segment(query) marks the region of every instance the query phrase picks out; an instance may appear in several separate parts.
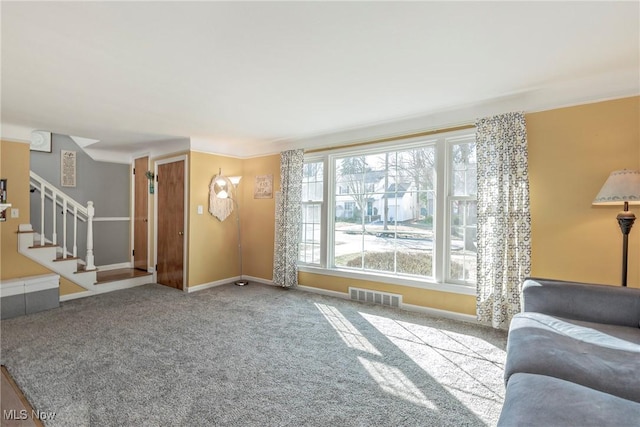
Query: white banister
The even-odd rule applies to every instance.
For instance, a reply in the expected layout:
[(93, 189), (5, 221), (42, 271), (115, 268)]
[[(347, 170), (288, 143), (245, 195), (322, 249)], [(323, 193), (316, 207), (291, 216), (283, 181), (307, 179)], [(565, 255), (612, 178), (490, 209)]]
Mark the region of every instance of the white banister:
[(77, 234), (78, 214), (78, 210), (77, 206), (74, 206), (74, 220), (73, 241), (73, 258), (77, 257)]
[(40, 228), (41, 232), (40, 245), (44, 247), (45, 241), (45, 218), (44, 214), (45, 204), (45, 199), (46, 195), (45, 190), (45, 183), (41, 182), (40, 190), (41, 194), (41, 226)]
[(57, 224), (56, 215), (57, 205), (56, 207), (57, 195), (55, 191), (56, 190), (52, 190), (52, 198), (54, 202), (52, 208), (52, 225), (53, 229), (52, 236), (52, 243), (57, 246)]
[(63, 258), (66, 258), (67, 250), (67, 201), (65, 198), (63, 201), (63, 243), (62, 250)]
[[(73, 214), (73, 257), (78, 257), (78, 247), (77, 243), (78, 233), (78, 221), (89, 222), (89, 210), (91, 210), (91, 218), (93, 219), (95, 212), (92, 202), (88, 202), (87, 208), (74, 200), (50, 183), (31, 171), (30, 174), (32, 188), (40, 191), (40, 245), (45, 245), (47, 242), (46, 230), (45, 203), (46, 199), (50, 199), (52, 204), (51, 227), (52, 232), (50, 241), (57, 246), (57, 209), (62, 208), (63, 219), (62, 234), (63, 232), (62, 243), (63, 257), (67, 257), (67, 248), (70, 246), (68, 242), (67, 231), (68, 225), (67, 223), (69, 214)], [(93, 247), (93, 223), (88, 224), (87, 237), (87, 257), (86, 262), (88, 270), (95, 269)]]
[(88, 201), (87, 206), (87, 245), (86, 266), (86, 270), (95, 270), (94, 258), (93, 249), (93, 218), (95, 214), (94, 206), (92, 201)]

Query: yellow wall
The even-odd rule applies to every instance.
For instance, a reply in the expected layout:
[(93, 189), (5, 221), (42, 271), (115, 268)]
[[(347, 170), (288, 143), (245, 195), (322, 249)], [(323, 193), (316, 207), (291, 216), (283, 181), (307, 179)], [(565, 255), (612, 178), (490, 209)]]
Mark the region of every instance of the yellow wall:
[[(593, 207), (591, 203), (611, 171), (625, 168), (640, 169), (640, 96), (536, 113), (526, 115), (529, 150), (530, 195), (532, 219), (532, 276), (619, 285), (621, 272), (621, 235), (615, 216), (621, 208), (609, 207)], [(300, 273), (300, 284), (340, 292), (347, 292), (349, 286), (353, 286), (401, 294), (405, 303), (475, 315), (475, 297), (413, 288), (306, 273)], [(629, 287), (640, 287), (640, 219), (629, 238)], [(635, 206), (631, 209), (640, 217), (640, 207)]]
[[(244, 160), (243, 195), (242, 225), (243, 241), (243, 274), (254, 277), (271, 280), (273, 275), (275, 208), (275, 191), (280, 190), (280, 155), (268, 156)], [(270, 199), (254, 199), (254, 187), (255, 177), (260, 175), (273, 175), (273, 182), (274, 196)]]
[[(621, 234), (615, 218), (618, 209), (614, 207), (592, 207), (591, 202), (611, 171), (624, 168), (640, 169), (640, 97), (628, 98), (536, 113), (526, 114), (529, 145), (529, 162), (532, 220), (532, 275), (546, 277), (618, 285), (620, 281)], [(196, 152), (180, 152), (162, 158), (185, 154), (189, 156), (188, 243), (187, 286), (198, 286), (239, 275), (236, 222), (233, 216), (221, 223), (208, 213), (208, 185), (220, 167), (225, 175), (243, 175), (239, 185), (244, 275), (267, 280), (272, 279), (275, 199), (253, 199), (254, 176), (272, 174), (274, 178), (274, 192), (280, 189), (279, 155), (240, 159)], [(8, 179), (9, 201), (20, 210), (20, 218), (0, 224), (0, 231), (2, 235), (0, 277), (4, 279), (47, 273), (46, 269), (17, 253), (17, 224), (29, 222), (29, 148), (27, 144), (3, 141), (0, 147), (0, 176)], [(475, 314), (475, 297), (362, 280), (348, 279), (309, 273), (300, 273), (300, 285), (342, 292), (353, 286), (401, 294), (405, 303), (469, 314)], [(629, 286), (640, 287), (640, 219), (630, 233), (629, 270)], [(61, 278), (61, 295), (83, 291), (80, 287)], [(197, 214), (197, 205), (203, 205), (203, 215)], [(631, 209), (640, 217), (640, 207), (635, 206)], [(153, 207), (149, 217), (153, 232)]]
[[(620, 285), (621, 269), (622, 236), (615, 217), (622, 208), (590, 205), (612, 170), (640, 168), (640, 96), (622, 99), (536, 113), (526, 115), (528, 137), (532, 224), (532, 275), (536, 276), (607, 284)], [(629, 286), (640, 287), (640, 221), (637, 221), (629, 236)], [(640, 218), (640, 206), (632, 206), (631, 210)]]
[(337, 292), (348, 293), (348, 287), (354, 287), (385, 292), (403, 295), (403, 303), (427, 307), (471, 315), (475, 315), (476, 311), (476, 296), (453, 294), (451, 293), (383, 283), (310, 273), (306, 272), (299, 272), (299, 281), (300, 285), (318, 288)]
[[(1, 243), (0, 248), (0, 279), (7, 279), (52, 273), (50, 270), (22, 255), (18, 251), (18, 237), (17, 233), (19, 224), (30, 224), (30, 198), (29, 187), (30, 151), (29, 144), (17, 142), (0, 141), (0, 178), (7, 179), (8, 201), (15, 208), (19, 209), (19, 218), (12, 219), (7, 211), (7, 222), (0, 222)], [(85, 289), (61, 277), (60, 282), (60, 296), (76, 292), (81, 292)]]
[[(191, 151), (190, 177), (189, 226), (189, 286), (196, 286), (240, 275), (238, 252), (238, 232), (235, 212), (222, 222), (208, 213), (209, 201), (209, 184), (220, 168), (225, 176), (241, 175), (242, 179), (238, 187), (239, 206), (241, 227), (243, 275), (268, 280), (272, 278), (273, 259), (274, 225), (275, 199), (253, 199), (255, 176), (272, 174), (274, 179), (274, 190), (279, 189), (279, 155), (267, 156), (243, 160), (234, 158)], [(204, 212), (201, 216), (197, 214), (197, 206), (202, 204)]]
[[(222, 223), (208, 213), (210, 181), (220, 168), (226, 176), (243, 175), (238, 188), (240, 200), (243, 265), (243, 275), (271, 281), (273, 270), (274, 226), (275, 220), (275, 193), (272, 199), (254, 199), (254, 182), (257, 175), (273, 175), (273, 192), (280, 190), (280, 155), (275, 155), (245, 159), (244, 160), (199, 152), (191, 152), (189, 177), (189, 229), (188, 286), (192, 287), (230, 278), (240, 275), (237, 247), (237, 227), (234, 213)], [(475, 315), (475, 297), (360, 280), (355, 280), (300, 272), (300, 285), (348, 293), (348, 287), (353, 286), (401, 294), (405, 303), (425, 306)], [(202, 215), (197, 214), (197, 206), (202, 204), (204, 211)]]
[[(190, 152), (189, 189), (189, 229), (188, 286), (192, 287), (233, 277), (239, 276), (238, 242), (236, 212), (234, 212), (222, 222), (209, 213), (209, 186), (213, 177), (218, 174), (219, 168), (226, 176), (243, 175), (243, 161), (239, 159), (197, 152)], [(238, 189), (242, 195), (242, 188), (248, 183), (244, 175)], [(203, 206), (203, 215), (196, 214), (198, 205)], [(239, 204), (241, 214), (243, 210), (243, 201), (240, 197)]]

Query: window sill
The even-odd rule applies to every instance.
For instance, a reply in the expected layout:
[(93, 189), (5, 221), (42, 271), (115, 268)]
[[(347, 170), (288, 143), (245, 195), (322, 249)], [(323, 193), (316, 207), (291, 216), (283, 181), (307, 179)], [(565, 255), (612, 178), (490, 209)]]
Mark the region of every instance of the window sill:
[(301, 272), (331, 276), (376, 282), (388, 284), (405, 286), (418, 288), (463, 295), (476, 295), (476, 288), (472, 285), (466, 285), (446, 283), (437, 283), (428, 281), (388, 275), (360, 272), (335, 268), (331, 269), (327, 268), (305, 265), (299, 265), (297, 269)]

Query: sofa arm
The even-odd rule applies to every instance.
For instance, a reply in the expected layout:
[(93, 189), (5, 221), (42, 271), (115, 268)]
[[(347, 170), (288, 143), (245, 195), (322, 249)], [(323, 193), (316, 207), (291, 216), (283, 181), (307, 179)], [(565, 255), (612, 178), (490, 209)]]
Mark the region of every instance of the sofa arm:
[(577, 320), (634, 327), (640, 327), (640, 289), (554, 280), (533, 278), (528, 278), (523, 285), (524, 312), (537, 312)]

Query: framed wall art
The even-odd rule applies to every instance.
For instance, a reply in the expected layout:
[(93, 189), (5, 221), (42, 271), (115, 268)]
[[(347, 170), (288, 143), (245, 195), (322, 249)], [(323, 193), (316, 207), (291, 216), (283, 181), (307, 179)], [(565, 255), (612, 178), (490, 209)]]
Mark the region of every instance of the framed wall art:
[(61, 150), (61, 187), (76, 187), (76, 152), (74, 151)]
[(32, 131), (30, 141), (30, 150), (33, 151), (47, 152), (50, 153), (52, 152), (52, 141), (51, 132), (41, 131)]
[(273, 198), (273, 174), (267, 175), (258, 175), (255, 177), (254, 194), (254, 199), (269, 199)]

